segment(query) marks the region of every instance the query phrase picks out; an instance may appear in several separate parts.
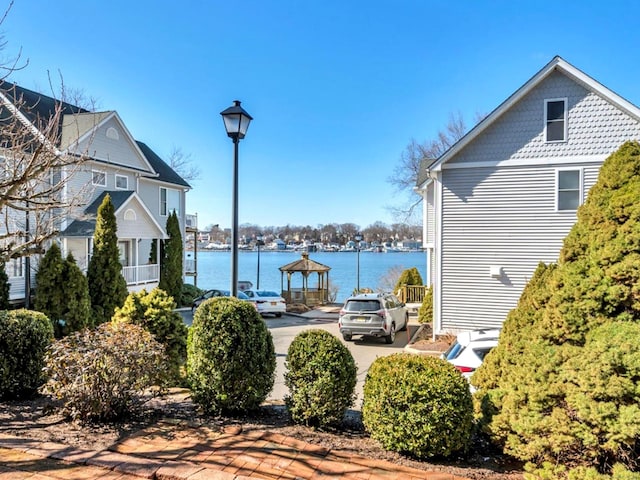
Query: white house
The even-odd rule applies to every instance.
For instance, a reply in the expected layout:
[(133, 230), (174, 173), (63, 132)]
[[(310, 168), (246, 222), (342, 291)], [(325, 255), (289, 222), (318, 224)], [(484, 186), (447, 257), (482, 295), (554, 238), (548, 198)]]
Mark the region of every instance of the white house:
[[(86, 269), (90, 258), (97, 210), (105, 195), (109, 194), (115, 209), (118, 239), (124, 275), (130, 290), (155, 287), (159, 280), (158, 260), (149, 258), (152, 240), (166, 238), (166, 221), (171, 212), (176, 211), (185, 237), (185, 195), (190, 185), (145, 144), (135, 140), (116, 111), (91, 112), (67, 103), (62, 103), (50, 97), (12, 84), (0, 84), (0, 101), (3, 111), (14, 111), (30, 129), (37, 130), (41, 124), (38, 120), (49, 118), (56, 105), (62, 105), (64, 115), (60, 119), (60, 144), (55, 146), (63, 155), (88, 155), (89, 159), (81, 168), (72, 172), (60, 172), (61, 176), (69, 175), (63, 194), (71, 196), (83, 192), (87, 202), (61, 221), (59, 239), (63, 254), (72, 253), (81, 269)], [(27, 273), (23, 267), (23, 259), (17, 259), (6, 266), (11, 286), (10, 297), (13, 302), (25, 298), (25, 277)], [(31, 259), (31, 277), (37, 268), (37, 259)]]
[(423, 198), (423, 237), (426, 242), (428, 280), (434, 287), (434, 333), (501, 326), (508, 312), (515, 307), (522, 291), (538, 264), (557, 261), (563, 240), (576, 220), (576, 210), (597, 178), (599, 169), (605, 159), (627, 140), (640, 138), (640, 109), (559, 57), (555, 57), (438, 159), (425, 165), (416, 188)]

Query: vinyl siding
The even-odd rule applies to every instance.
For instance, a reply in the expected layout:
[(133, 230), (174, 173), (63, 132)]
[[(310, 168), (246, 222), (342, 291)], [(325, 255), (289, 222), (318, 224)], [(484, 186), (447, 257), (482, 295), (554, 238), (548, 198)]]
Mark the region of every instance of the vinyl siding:
[[(555, 184), (556, 166), (530, 166), (532, 167), (457, 169), (443, 171), (443, 210), (446, 214), (442, 232), (442, 275), (441, 280), (442, 310), (441, 329), (447, 331), (500, 326), (508, 313), (517, 303), (523, 288), (532, 275), (539, 262), (556, 262), (563, 240), (576, 220), (575, 212), (555, 212)], [(583, 191), (587, 192), (597, 178), (598, 165), (583, 165)], [(495, 278), (489, 274), (492, 266), (501, 268), (501, 275)]]
[[(116, 119), (112, 118), (96, 130), (95, 134), (84, 140), (78, 144), (74, 151), (87, 154), (92, 158), (116, 164), (123, 165), (147, 171), (150, 171), (148, 163), (144, 159), (128, 133)], [(110, 130), (117, 133), (117, 138), (106, 133)]]

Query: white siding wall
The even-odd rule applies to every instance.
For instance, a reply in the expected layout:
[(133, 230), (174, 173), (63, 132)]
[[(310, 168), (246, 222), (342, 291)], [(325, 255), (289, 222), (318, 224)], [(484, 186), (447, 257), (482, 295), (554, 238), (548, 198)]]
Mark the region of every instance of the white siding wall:
[[(523, 289), (539, 262), (556, 262), (563, 240), (576, 220), (575, 211), (555, 212), (555, 168), (546, 166), (521, 168), (505, 168), (455, 169), (444, 172), (445, 185), (443, 197), (446, 220), (442, 234), (442, 330), (455, 330), (500, 326), (510, 310), (515, 307)], [(598, 165), (585, 166), (584, 191), (588, 191), (597, 177)], [(501, 268), (501, 275), (495, 278), (490, 275), (491, 266)]]

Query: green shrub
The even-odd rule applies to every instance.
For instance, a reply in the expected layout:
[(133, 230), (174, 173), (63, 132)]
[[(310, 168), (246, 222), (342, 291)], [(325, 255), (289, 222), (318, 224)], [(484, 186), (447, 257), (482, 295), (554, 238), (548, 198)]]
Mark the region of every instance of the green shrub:
[(394, 290), (394, 292), (398, 292), (403, 286), (408, 285), (423, 285), (423, 281), (421, 275), (416, 267), (412, 267), (403, 271), (396, 283)]
[(166, 368), (162, 345), (155, 341), (149, 332), (140, 326), (124, 323), (106, 323), (93, 330), (86, 329), (54, 342), (47, 354), (45, 373), (51, 378), (43, 387), (43, 392), (63, 401), (63, 413), (72, 418), (83, 420), (111, 420), (126, 416), (136, 411), (150, 394), (158, 391), (150, 388), (158, 385)]
[(43, 382), (45, 378), (42, 371), (44, 366), (44, 359), (47, 349), (53, 338), (53, 328), (49, 319), (43, 313), (21, 309), (10, 311), (0, 311), (0, 399), (23, 398), (32, 395)]
[(145, 290), (130, 293), (121, 308), (117, 308), (113, 317), (114, 322), (126, 322), (142, 326), (152, 334), (155, 340), (164, 346), (168, 362), (168, 380), (173, 384), (179, 384), (181, 376), (180, 369), (185, 364), (186, 358), (187, 326), (183, 323), (181, 315), (174, 311), (176, 305), (172, 298), (159, 288), (154, 288), (150, 293)]
[(424, 298), (420, 308), (418, 312), (418, 322), (421, 324), (432, 323), (433, 319), (433, 286), (430, 286), (426, 289)]
[(167, 217), (166, 228), (168, 238), (163, 241), (163, 247), (161, 248), (162, 256), (160, 266), (160, 276), (159, 287), (165, 291), (176, 300), (180, 300), (183, 284), (183, 244), (179, 222), (175, 210)]
[(497, 347), (489, 353), (473, 378), (474, 385), (478, 386), (483, 426), (508, 453), (531, 463), (532, 470), (545, 464), (562, 465), (573, 471), (594, 469), (607, 476), (615, 463), (637, 472), (640, 453), (640, 350), (640, 161), (640, 143), (627, 142), (604, 162), (597, 182), (590, 190), (587, 200), (578, 210), (577, 221), (565, 239), (557, 264), (539, 267), (525, 289), (517, 306), (507, 317)]
[(189, 330), (187, 350), (187, 372), (193, 398), (207, 413), (241, 413), (256, 409), (266, 398), (273, 386), (276, 361), (272, 336), (260, 316), (251, 303), (228, 297), (216, 297), (203, 302), (195, 312), (192, 326)]
[(180, 299), (175, 301), (181, 306), (186, 307), (191, 307), (193, 300), (204, 293), (205, 291), (191, 284), (183, 283), (182, 291)]
[(468, 383), (452, 365), (438, 358), (411, 354), (395, 354), (390, 356), (377, 358), (370, 367), (365, 381), (362, 413), (363, 423), (373, 438), (379, 441), (385, 449), (410, 455), (417, 458), (426, 458), (436, 456), (447, 456), (468, 446), (472, 432), (473, 414), (472, 401)]
[(300, 332), (294, 339), (289, 347), (286, 362), (285, 383), (291, 393), (284, 398), (293, 422), (315, 427), (324, 427), (341, 422), (347, 409), (352, 405), (355, 399), (355, 388), (357, 376), (357, 368), (352, 355), (340, 340), (326, 331), (317, 329)]
[(87, 279), (76, 263), (72, 253), (63, 261), (58, 245), (54, 242), (46, 253), (39, 267), (36, 277), (36, 286), (35, 309), (45, 314), (52, 322), (55, 336), (59, 338), (73, 332), (89, 326), (91, 307)]

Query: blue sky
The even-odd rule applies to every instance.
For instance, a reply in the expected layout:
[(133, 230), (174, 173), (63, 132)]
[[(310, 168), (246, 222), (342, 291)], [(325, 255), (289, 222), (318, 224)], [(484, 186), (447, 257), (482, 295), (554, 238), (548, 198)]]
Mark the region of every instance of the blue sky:
[(265, 226), (310, 225), (353, 222), (363, 228), (376, 221), (394, 223), (386, 207), (402, 200), (387, 182), (405, 146), (414, 138), (421, 142), (435, 137), (455, 111), (461, 114), (470, 128), (477, 115), (489, 113), (557, 54), (636, 105), (640, 105), (639, 17), (640, 1), (569, 1), (287, 0), (201, 1), (125, 0), (17, 0), (2, 28), (7, 45), (3, 53), (6, 58), (20, 49), (30, 65), (9, 77), (20, 85), (50, 94), (49, 73), (57, 85), (61, 74), (67, 87), (83, 90), (103, 110), (117, 110), (135, 138), (146, 143), (165, 159), (176, 146), (191, 157), (202, 173), (187, 196), (188, 213), (198, 213), (200, 227), (216, 223), (225, 228), (231, 225), (231, 190), (233, 145), (226, 135), (219, 113), (238, 99), (254, 119), (240, 147), (239, 192), (239, 222)]

